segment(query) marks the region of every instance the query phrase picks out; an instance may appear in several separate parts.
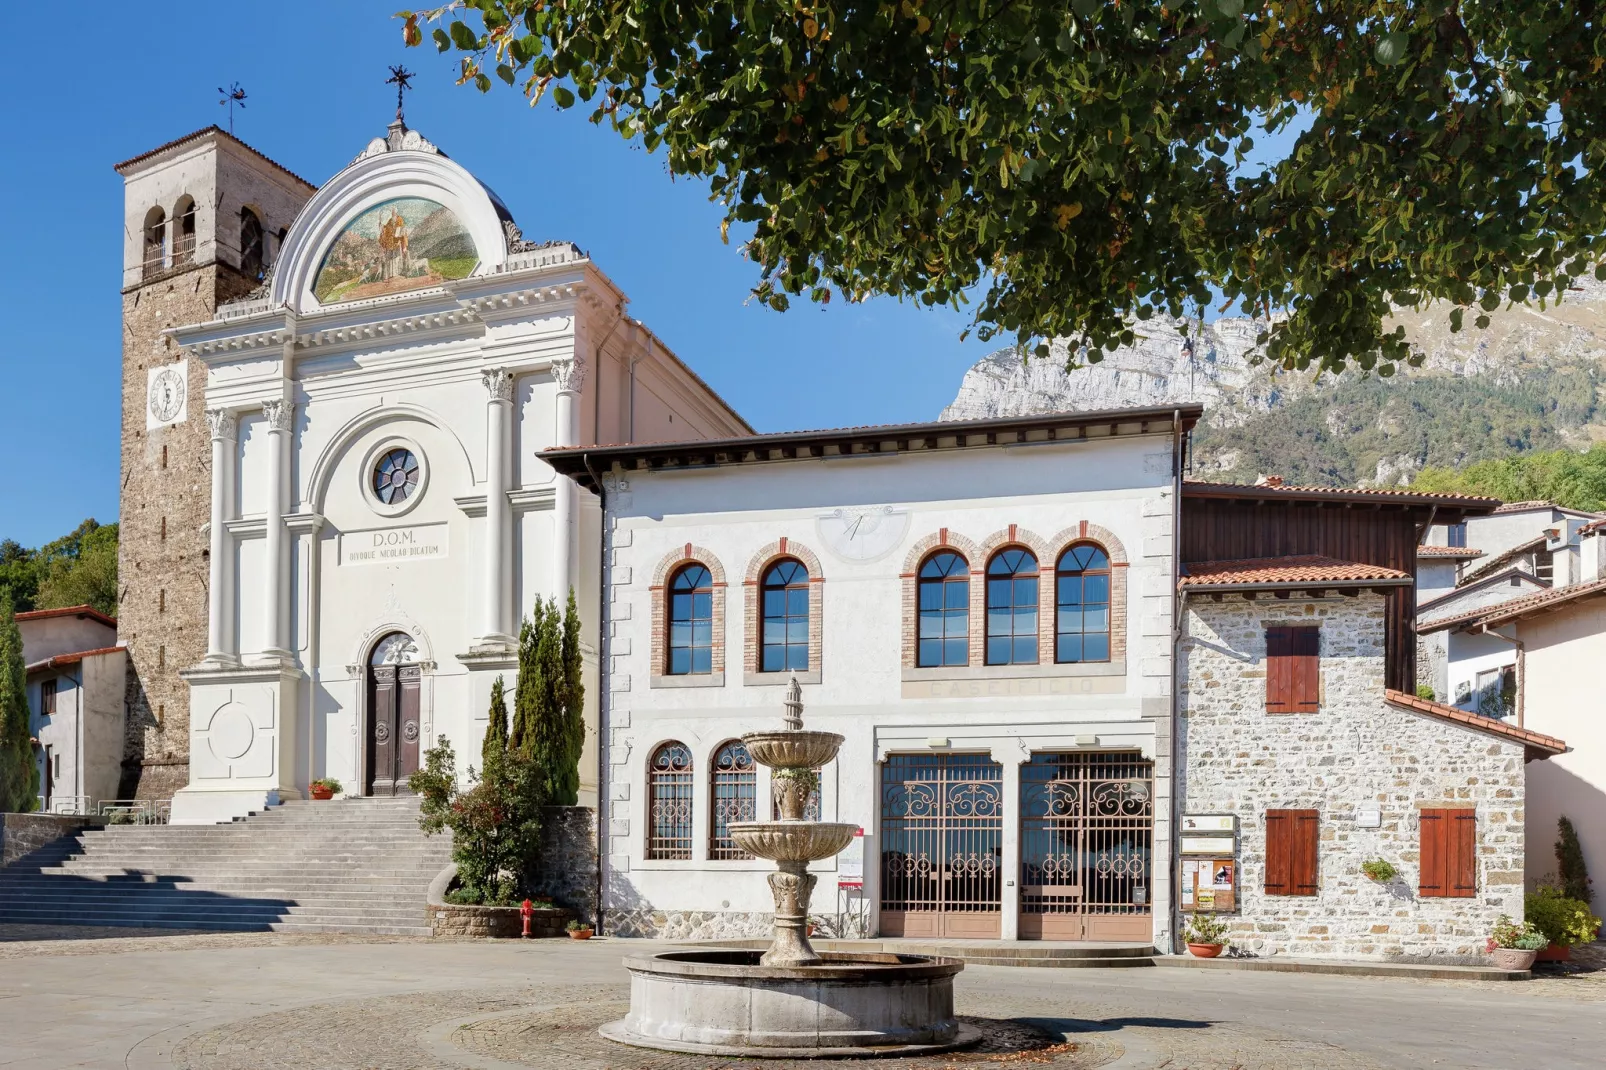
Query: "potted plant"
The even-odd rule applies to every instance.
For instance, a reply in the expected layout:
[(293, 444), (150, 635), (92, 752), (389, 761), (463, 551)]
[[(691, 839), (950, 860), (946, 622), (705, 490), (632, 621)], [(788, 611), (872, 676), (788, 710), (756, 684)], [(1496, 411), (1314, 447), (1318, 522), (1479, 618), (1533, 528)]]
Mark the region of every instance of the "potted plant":
[(336, 793), (342, 792), (342, 785), (337, 779), (326, 777), (313, 780), (309, 786), (309, 792), (313, 800), (331, 800)]
[(1230, 943), (1227, 937), (1228, 928), (1225, 922), (1206, 914), (1194, 914), (1190, 918), (1185, 931), (1185, 938), (1190, 953), (1199, 958), (1217, 958)]
[(1525, 971), (1531, 969), (1537, 955), (1548, 943), (1548, 938), (1531, 922), (1516, 923), (1507, 915), (1502, 914), (1493, 928), (1486, 945), (1495, 967), (1504, 970)]
[(1372, 859), (1362, 863), (1361, 870), (1366, 877), (1376, 883), (1387, 884), (1393, 881), (1398, 875), (1398, 871), (1395, 866), (1383, 859)]
[(593, 930), (589, 924), (584, 923), (577, 919), (571, 919), (566, 926), (566, 930), (570, 938), (576, 940), (588, 940), (594, 935)]
[(1569, 897), (1561, 888), (1549, 883), (1542, 883), (1525, 896), (1525, 917), (1548, 939), (1548, 945), (1537, 955), (1537, 961), (1568, 961), (1571, 945), (1592, 942), (1601, 924), (1600, 919), (1593, 916), (1585, 902)]

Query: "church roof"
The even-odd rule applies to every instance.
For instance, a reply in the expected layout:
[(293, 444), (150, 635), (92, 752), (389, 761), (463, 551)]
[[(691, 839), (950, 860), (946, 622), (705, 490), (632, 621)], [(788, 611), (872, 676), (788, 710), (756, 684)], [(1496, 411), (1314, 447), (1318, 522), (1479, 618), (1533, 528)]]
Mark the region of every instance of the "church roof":
[(316, 189), (316, 185), (214, 124), (178, 138), (114, 165), (114, 170), (121, 172), (125, 169), (172, 149), (211, 136), (215, 136), (226, 140), (263, 160), (309, 188)]

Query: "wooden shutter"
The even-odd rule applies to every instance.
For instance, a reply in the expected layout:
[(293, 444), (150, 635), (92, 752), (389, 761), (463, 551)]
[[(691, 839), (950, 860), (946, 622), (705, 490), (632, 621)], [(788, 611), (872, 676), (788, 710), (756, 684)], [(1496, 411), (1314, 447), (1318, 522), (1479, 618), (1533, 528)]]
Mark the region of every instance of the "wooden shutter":
[(1268, 810), (1266, 816), (1265, 894), (1269, 895), (1304, 896), (1317, 894), (1317, 880), (1319, 815), (1317, 810)]
[(1420, 861), (1419, 894), (1425, 897), (1474, 897), (1476, 892), (1476, 811), (1468, 808), (1431, 808), (1420, 812)]
[(1266, 672), (1267, 686), (1266, 709), (1268, 713), (1309, 713), (1318, 711), (1320, 692), (1319, 657), (1319, 627), (1268, 627), (1266, 634)]

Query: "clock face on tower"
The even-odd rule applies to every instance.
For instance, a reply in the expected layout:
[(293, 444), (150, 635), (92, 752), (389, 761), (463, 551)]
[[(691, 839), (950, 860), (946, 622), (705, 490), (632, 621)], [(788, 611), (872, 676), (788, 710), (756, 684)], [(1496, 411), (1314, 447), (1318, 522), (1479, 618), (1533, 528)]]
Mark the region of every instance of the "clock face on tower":
[(860, 562), (872, 561), (884, 556), (898, 546), (906, 534), (910, 519), (908, 512), (888, 506), (843, 507), (817, 518), (816, 524), (821, 540), (830, 552), (844, 560)]
[(180, 363), (152, 370), (148, 382), (147, 410), (148, 414), (148, 427), (162, 426), (183, 419), (186, 410), (187, 388), (184, 364)]

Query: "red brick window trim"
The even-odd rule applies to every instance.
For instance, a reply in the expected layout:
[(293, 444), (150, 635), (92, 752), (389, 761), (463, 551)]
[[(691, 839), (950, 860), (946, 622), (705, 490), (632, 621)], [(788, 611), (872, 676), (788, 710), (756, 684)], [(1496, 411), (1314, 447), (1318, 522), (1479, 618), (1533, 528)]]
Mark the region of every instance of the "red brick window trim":
[[(824, 574), (819, 557), (805, 545), (788, 537), (783, 537), (759, 549), (749, 561), (743, 581), (743, 669), (746, 674), (782, 682), (795, 670), (806, 683), (821, 671), (823, 655)], [(807, 572), (807, 668), (802, 670), (784, 669), (766, 672), (763, 666), (765, 611), (763, 600), (764, 582), (774, 568), (785, 561), (796, 561)]]
[(689, 565), (701, 565), (710, 572), (711, 598), (709, 672), (676, 677), (690, 679), (722, 677), (725, 667), (726, 601), (726, 574), (718, 558), (706, 549), (689, 543), (660, 559), (650, 589), (652, 625), (650, 647), (651, 673), (654, 678), (669, 678), (670, 642), (670, 586), (677, 575)]

